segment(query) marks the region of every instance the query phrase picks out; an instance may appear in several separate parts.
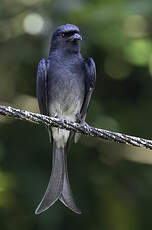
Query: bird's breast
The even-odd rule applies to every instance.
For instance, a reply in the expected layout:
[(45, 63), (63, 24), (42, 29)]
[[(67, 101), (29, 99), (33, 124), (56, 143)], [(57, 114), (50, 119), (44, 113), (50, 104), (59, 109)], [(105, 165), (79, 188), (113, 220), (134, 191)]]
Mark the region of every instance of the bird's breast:
[(52, 116), (56, 114), (64, 118), (69, 118), (67, 119), (75, 121), (75, 115), (80, 112), (84, 100), (85, 90), (85, 85), (84, 78), (83, 74), (79, 71), (68, 69), (61, 68), (56, 71), (57, 72), (49, 75), (51, 76), (48, 76), (48, 87), (49, 105), (49, 109), (50, 113)]

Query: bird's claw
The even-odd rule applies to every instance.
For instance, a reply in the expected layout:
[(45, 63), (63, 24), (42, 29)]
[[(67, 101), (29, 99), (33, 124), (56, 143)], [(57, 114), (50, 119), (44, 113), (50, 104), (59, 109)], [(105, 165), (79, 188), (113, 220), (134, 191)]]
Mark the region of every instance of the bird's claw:
[(89, 129), (89, 126), (84, 119), (83, 120), (80, 113), (77, 113), (76, 116), (77, 122), (84, 126), (85, 128)]
[(56, 113), (54, 113), (54, 118), (59, 118), (58, 114)]
[(81, 123), (83, 119), (82, 118), (80, 113), (77, 113), (76, 116), (76, 122)]

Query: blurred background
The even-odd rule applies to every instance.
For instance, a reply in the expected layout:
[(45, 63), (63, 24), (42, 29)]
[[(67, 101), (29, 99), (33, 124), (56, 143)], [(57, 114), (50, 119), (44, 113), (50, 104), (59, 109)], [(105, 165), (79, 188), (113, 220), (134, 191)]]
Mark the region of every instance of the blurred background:
[[(83, 37), (82, 48), (82, 53), (84, 57), (92, 56), (96, 62), (97, 70), (97, 80), (96, 89), (92, 98), (87, 119), (88, 123), (93, 126), (140, 137), (152, 139), (152, 16), (152, 0), (146, 0), (61, 0), (1, 0), (0, 5), (0, 104), (35, 112), (39, 112), (35, 94), (37, 64), (42, 57), (47, 57), (52, 33), (57, 26), (67, 23), (77, 24)], [(34, 211), (41, 199), (49, 179), (51, 168), (51, 150), (47, 130), (42, 126), (0, 116), (0, 230), (46, 230), (50, 229), (57, 230), (71, 229), (106, 230), (140, 230), (152, 228), (151, 208), (152, 204), (152, 151), (104, 141), (91, 137), (82, 136), (78, 144), (72, 145), (69, 156), (69, 173), (74, 196), (83, 214), (79, 215), (73, 213), (58, 202), (46, 212), (38, 216), (34, 216)]]

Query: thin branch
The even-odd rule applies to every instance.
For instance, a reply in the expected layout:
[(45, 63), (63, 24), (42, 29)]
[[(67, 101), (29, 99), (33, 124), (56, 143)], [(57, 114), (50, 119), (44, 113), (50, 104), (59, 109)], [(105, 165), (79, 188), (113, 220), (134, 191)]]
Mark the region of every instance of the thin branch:
[(140, 147), (144, 147), (148, 149), (152, 149), (152, 141), (148, 140), (138, 137), (131, 136), (120, 133), (112, 132), (107, 130), (95, 128), (88, 125), (84, 125), (74, 122), (69, 121), (62, 119), (51, 117), (46, 116), (31, 112), (13, 108), (9, 106), (10, 107), (4, 106), (0, 106), (0, 114), (6, 116), (18, 119), (25, 120), (39, 124), (44, 124), (45, 126), (49, 126), (58, 127), (64, 129), (65, 129), (79, 133), (92, 136), (101, 138), (106, 140), (113, 141), (119, 143), (129, 144), (135, 146)]

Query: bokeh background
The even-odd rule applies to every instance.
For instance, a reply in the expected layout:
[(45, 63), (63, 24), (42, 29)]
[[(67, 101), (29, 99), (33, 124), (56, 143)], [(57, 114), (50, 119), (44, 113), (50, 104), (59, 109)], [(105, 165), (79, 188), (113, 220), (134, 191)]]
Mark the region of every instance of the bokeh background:
[[(97, 70), (97, 84), (92, 99), (87, 120), (89, 124), (97, 127), (150, 139), (152, 139), (152, 0), (61, 0), (0, 0), (0, 104), (10, 106), (35, 112), (39, 112), (35, 94), (35, 88), (37, 64), (42, 57), (47, 57), (50, 43), (50, 37), (56, 26), (70, 22), (79, 26), (83, 37), (82, 52), (84, 57), (92, 56), (96, 62)], [(51, 149), (47, 131), (44, 127), (27, 122), (12, 119), (0, 116), (0, 230), (46, 230), (50, 229), (57, 230), (71, 229), (104, 230), (140, 230), (152, 228), (152, 152), (144, 149), (104, 141), (94, 138), (82, 136), (78, 144), (72, 145), (69, 156), (69, 173), (75, 199), (83, 214), (79, 215), (73, 213), (58, 202), (46, 212), (38, 216), (34, 216), (34, 211), (41, 199), (47, 185), (51, 169)]]

